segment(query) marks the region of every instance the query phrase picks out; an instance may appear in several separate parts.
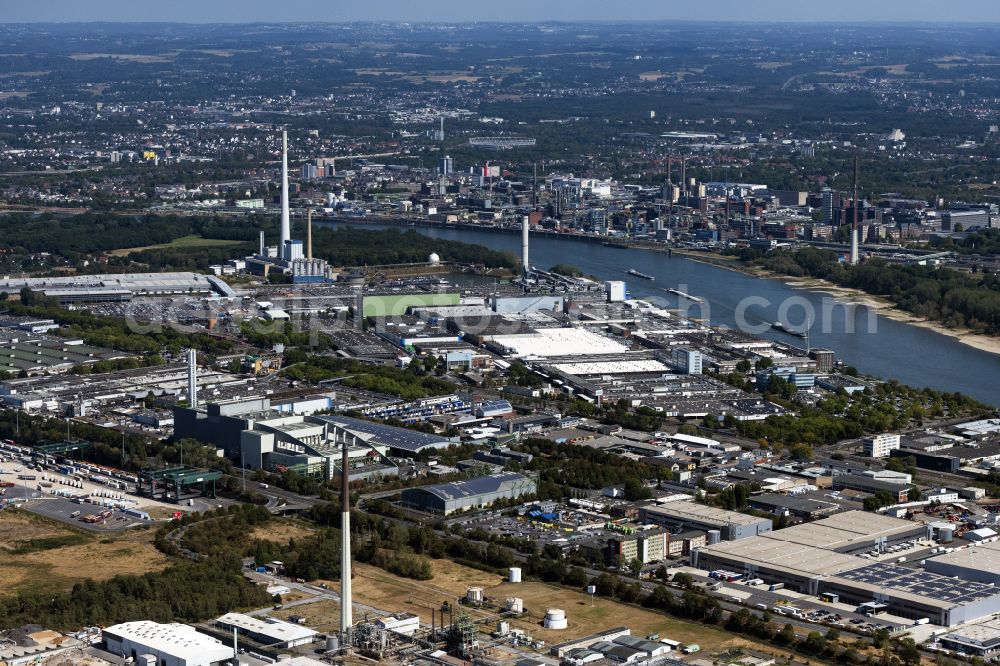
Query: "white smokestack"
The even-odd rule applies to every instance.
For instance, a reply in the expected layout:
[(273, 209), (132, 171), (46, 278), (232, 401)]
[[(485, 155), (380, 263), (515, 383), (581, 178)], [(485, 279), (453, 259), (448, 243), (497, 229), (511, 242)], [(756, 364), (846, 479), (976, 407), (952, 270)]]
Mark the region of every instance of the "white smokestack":
[(522, 259), (523, 271), (526, 275), (529, 271), (529, 227), (530, 223), (528, 215), (522, 218)]
[(196, 369), (197, 358), (195, 349), (189, 349), (187, 354), (188, 372), (188, 397), (189, 407), (194, 408), (198, 406), (197, 389), (197, 367)]
[(342, 507), (341, 528), (341, 595), (340, 604), (341, 644), (343, 649), (348, 649), (351, 644), (350, 634), (353, 626), (352, 611), (350, 518), (349, 463), (349, 445), (346, 436), (342, 445), (341, 478), (342, 491), (341, 498)]
[(266, 249), (265, 248), (265, 232), (262, 230), (259, 235), (259, 256), (265, 256)]
[(282, 131), (282, 171), (281, 194), (281, 218), (280, 235), (279, 256), (283, 258), (287, 258), (288, 246), (290, 239), (290, 224), (289, 201), (287, 146), (287, 131)]
[(851, 229), (851, 238), (850, 261), (850, 265), (857, 265), (859, 262), (859, 231), (856, 227)]

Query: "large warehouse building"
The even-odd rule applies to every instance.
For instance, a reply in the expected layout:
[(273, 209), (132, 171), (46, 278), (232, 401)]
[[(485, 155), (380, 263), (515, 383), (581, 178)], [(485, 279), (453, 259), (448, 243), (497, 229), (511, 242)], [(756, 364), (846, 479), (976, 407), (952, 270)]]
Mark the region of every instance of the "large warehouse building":
[(190, 626), (181, 624), (162, 624), (150, 621), (134, 621), (107, 627), (102, 631), (106, 651), (111, 654), (132, 659), (135, 664), (142, 655), (153, 655), (158, 666), (219, 666), (224, 663), (228, 664), (236, 656), (233, 648), (210, 636), (200, 633)]
[(649, 505), (640, 509), (640, 522), (649, 523), (666, 526), (680, 530), (686, 530), (719, 531), (721, 540), (734, 541), (769, 533), (773, 526), (772, 520), (687, 501), (677, 501), (661, 505)]
[(406, 489), (402, 491), (402, 504), (422, 510), (447, 515), (463, 510), (483, 508), (489, 506), (499, 499), (512, 499), (536, 493), (537, 485), (534, 480), (517, 473), (501, 473), (451, 483)]
[(994, 585), (1000, 588), (1000, 542), (978, 544), (927, 560), (925, 566), (927, 570), (941, 575), (954, 577)]
[(952, 626), (1000, 612), (1000, 590), (989, 584), (943, 576), (928, 569), (907, 567), (894, 562), (873, 562), (859, 557), (860, 552), (928, 537), (928, 526), (866, 512), (852, 511), (749, 539), (707, 546), (692, 552), (692, 565), (708, 570), (723, 569), (739, 572), (815, 596), (825, 593), (837, 594), (842, 602), (859, 604), (873, 602), (885, 604), (893, 615), (913, 619), (927, 618), (937, 625)]

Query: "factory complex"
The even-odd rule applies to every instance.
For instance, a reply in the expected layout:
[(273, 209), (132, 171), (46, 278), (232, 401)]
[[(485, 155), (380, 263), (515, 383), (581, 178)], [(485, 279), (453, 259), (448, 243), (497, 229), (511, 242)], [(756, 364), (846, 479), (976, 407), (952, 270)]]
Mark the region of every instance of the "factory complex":
[(976, 556), (979, 564), (986, 564), (988, 557), (996, 557), (997, 550), (979, 547), (990, 554), (960, 555), (963, 551), (943, 555), (939, 563), (929, 557), (923, 564), (906, 562), (906, 558), (879, 559), (879, 555), (896, 545), (926, 540), (931, 536), (929, 526), (881, 515), (849, 510), (824, 519), (740, 540), (717, 543), (692, 551), (691, 564), (701, 569), (730, 571), (813, 596), (822, 596), (857, 605), (860, 609), (874, 613), (886, 611), (896, 616), (950, 627), (1000, 613), (1000, 589), (976, 576), (967, 565)]

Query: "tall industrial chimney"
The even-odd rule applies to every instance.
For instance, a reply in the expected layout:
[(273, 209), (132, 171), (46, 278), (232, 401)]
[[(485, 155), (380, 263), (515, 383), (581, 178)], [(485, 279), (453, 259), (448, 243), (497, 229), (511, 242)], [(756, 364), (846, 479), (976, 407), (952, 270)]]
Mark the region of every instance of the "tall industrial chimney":
[(188, 399), (189, 407), (194, 408), (198, 406), (197, 389), (197, 370), (196, 366), (197, 360), (197, 354), (194, 348), (188, 350), (187, 359), (188, 368), (187, 369), (188, 373), (187, 377), (188, 383)]
[(851, 234), (850, 265), (857, 265), (859, 261), (859, 231), (858, 226), (859, 204), (859, 164), (858, 155), (854, 156), (854, 180), (853, 203), (853, 218)]
[(289, 200), (288, 168), (287, 151), (287, 131), (283, 130), (282, 135), (282, 171), (281, 194), (281, 217), (279, 249), (279, 256), (286, 260), (290, 251), (290, 223)]
[(351, 644), (352, 614), (350, 517), (349, 464), (349, 447), (348, 438), (344, 437), (342, 445), (342, 460), (341, 464), (342, 472), (341, 482), (342, 488), (341, 547), (341, 593), (340, 606), (341, 644), (346, 650)]
[(259, 256), (264, 257), (266, 252), (265, 243), (265, 233), (262, 229), (259, 234)]
[(526, 276), (529, 271), (529, 230), (530, 220), (528, 216), (524, 216), (522, 219), (522, 258), (523, 272)]
[(310, 262), (313, 258), (312, 249), (312, 210), (310, 207), (307, 211), (307, 258)]

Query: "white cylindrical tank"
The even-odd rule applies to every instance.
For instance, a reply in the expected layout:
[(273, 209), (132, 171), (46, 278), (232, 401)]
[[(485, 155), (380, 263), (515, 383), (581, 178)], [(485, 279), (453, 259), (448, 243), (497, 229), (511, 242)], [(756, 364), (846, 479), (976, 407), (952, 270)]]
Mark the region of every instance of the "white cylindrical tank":
[(568, 621), (564, 610), (560, 609), (549, 609), (544, 617), (543, 624), (544, 628), (552, 630), (561, 630), (566, 629), (568, 625)]
[(521, 578), (522, 572), (520, 567), (509, 567), (509, 583), (521, 583)]
[(505, 636), (509, 634), (510, 629), (508, 621), (502, 620), (497, 623), (496, 633), (501, 636)]
[(483, 587), (467, 587), (467, 593), (466, 597), (467, 601), (475, 603), (481, 603), (483, 600)]
[(516, 613), (521, 613), (524, 611), (523, 600), (520, 598), (508, 598), (506, 601), (506, 607), (509, 612)]
[(712, 545), (720, 543), (721, 539), (721, 531), (716, 529), (717, 530), (708, 530), (707, 535), (706, 541), (707, 545)]

